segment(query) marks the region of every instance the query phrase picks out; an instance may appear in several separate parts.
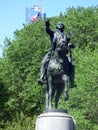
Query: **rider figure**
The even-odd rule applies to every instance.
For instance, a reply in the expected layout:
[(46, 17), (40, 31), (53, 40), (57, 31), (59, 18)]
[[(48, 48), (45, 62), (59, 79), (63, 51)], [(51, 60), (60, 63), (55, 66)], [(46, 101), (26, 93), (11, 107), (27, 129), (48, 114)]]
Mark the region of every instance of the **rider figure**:
[[(46, 22), (46, 32), (49, 34), (51, 42), (52, 47), (51, 51), (50, 49), (49, 51), (45, 56), (43, 59), (40, 71), (40, 79), (38, 80), (38, 84), (42, 85), (44, 81), (44, 77), (46, 73), (47, 69), (47, 66), (51, 57), (52, 52), (54, 51), (56, 46), (56, 42), (55, 37), (59, 37), (54, 35), (56, 35), (62, 33), (65, 35), (64, 33), (64, 29), (65, 27), (63, 23), (61, 22), (59, 22), (56, 26), (56, 31), (51, 30), (50, 27), (50, 23), (48, 19)], [(71, 60), (69, 60), (69, 74), (71, 85), (71, 87), (74, 87), (74, 67), (71, 62)], [(68, 35), (66, 35), (66, 40), (68, 47), (68, 52), (71, 52), (70, 48), (72, 48), (70, 47), (74, 48), (72, 44), (68, 43), (70, 42), (70, 39)], [(59, 38), (56, 39), (59, 40)], [(59, 42), (58, 40), (57, 42)]]

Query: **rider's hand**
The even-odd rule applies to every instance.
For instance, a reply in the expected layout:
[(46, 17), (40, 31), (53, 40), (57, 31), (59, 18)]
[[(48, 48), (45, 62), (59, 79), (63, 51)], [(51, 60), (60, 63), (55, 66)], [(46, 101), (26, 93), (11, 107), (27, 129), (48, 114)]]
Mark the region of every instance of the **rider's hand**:
[(50, 26), (50, 23), (48, 19), (45, 23), (47, 28), (48, 27)]

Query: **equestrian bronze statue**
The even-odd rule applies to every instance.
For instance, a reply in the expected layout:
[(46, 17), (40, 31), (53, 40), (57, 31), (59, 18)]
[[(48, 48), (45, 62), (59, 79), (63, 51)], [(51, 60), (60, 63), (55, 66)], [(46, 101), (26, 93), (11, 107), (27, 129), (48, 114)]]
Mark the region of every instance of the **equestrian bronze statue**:
[[(41, 75), (39, 80), (38, 81), (39, 84), (44, 86), (46, 91), (46, 108), (51, 109), (52, 107), (52, 100), (55, 94), (55, 108), (59, 107), (58, 106), (59, 99), (61, 95), (63, 92), (64, 90), (64, 99), (66, 102), (69, 98), (69, 94), (68, 93), (69, 85), (68, 87), (69, 82), (71, 83), (71, 87), (75, 86), (74, 85), (74, 66), (72, 64), (71, 49), (75, 46), (69, 43), (70, 39), (71, 38), (67, 37), (69, 36), (64, 34), (64, 29), (65, 27), (63, 23), (61, 22), (59, 22), (56, 26), (56, 31), (51, 30), (50, 27), (50, 22), (48, 21), (46, 21), (46, 31), (49, 35), (51, 40), (52, 48), (45, 56), (43, 59), (42, 65), (41, 68)], [(68, 53), (70, 53), (69, 59), (68, 57)], [(72, 70), (72, 74), (71, 72), (70, 70)]]

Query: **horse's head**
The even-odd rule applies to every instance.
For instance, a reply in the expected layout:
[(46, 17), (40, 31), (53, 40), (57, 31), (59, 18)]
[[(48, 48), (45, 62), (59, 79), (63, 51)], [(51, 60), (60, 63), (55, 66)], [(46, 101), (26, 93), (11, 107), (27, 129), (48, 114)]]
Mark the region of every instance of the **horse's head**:
[(61, 43), (57, 43), (56, 50), (57, 52), (58, 50), (58, 54), (65, 54), (63, 55), (68, 54), (69, 48), (67, 43), (63, 42)]

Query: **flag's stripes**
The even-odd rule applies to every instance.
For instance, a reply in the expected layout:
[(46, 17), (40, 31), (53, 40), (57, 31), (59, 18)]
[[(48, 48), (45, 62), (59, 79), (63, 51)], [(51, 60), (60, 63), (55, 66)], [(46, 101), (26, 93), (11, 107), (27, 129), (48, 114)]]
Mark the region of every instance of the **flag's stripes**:
[(35, 22), (39, 20), (40, 18), (40, 12), (36, 14), (30, 19), (30, 21)]

